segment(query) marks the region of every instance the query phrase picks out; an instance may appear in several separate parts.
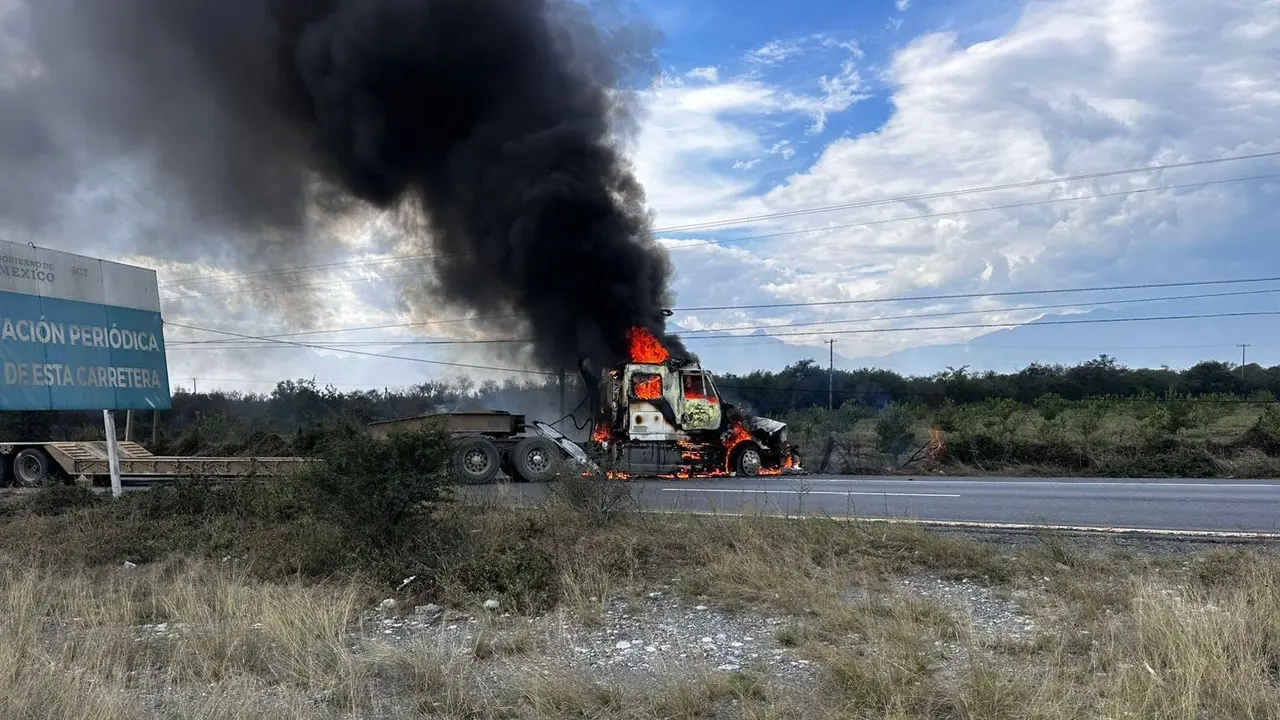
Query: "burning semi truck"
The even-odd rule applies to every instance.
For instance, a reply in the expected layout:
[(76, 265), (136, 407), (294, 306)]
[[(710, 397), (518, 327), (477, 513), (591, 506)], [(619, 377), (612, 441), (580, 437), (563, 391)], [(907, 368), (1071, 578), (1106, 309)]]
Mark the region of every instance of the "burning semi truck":
[(628, 333), (630, 355), (628, 362), (595, 372), (584, 361), (580, 366), (593, 413), (590, 439), (579, 445), (545, 422), (526, 423), (524, 416), (505, 412), (447, 413), (373, 423), (369, 428), (376, 437), (406, 426), (432, 424), (452, 437), (455, 467), (468, 483), (491, 483), (500, 471), (519, 481), (544, 482), (565, 471), (604, 473), (613, 478), (649, 477), (672, 478), (773, 475), (802, 472), (798, 448), (788, 442), (785, 423), (749, 415), (720, 396), (713, 377), (693, 359), (673, 357), (650, 331), (637, 327)]
[(593, 383), (592, 373), (584, 367), (583, 372), (588, 387), (599, 388), (598, 398), (592, 397), (597, 409), (589, 448), (597, 460), (621, 473), (666, 477), (751, 476), (800, 470), (798, 448), (788, 443), (786, 424), (775, 420), (750, 416), (721, 397), (711, 374), (692, 359), (673, 357), (654, 335), (641, 327), (629, 331), (630, 362), (605, 370), (597, 383)]

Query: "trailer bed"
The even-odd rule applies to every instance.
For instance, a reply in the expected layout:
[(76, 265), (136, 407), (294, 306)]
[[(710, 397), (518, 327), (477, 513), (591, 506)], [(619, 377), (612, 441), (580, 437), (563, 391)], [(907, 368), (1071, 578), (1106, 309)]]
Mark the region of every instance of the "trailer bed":
[[(296, 457), (168, 457), (155, 455), (136, 442), (117, 442), (121, 475), (133, 477), (240, 477), (284, 474), (300, 468), (313, 460)], [(97, 477), (109, 477), (110, 472), (107, 445), (106, 441), (82, 441), (78, 442), (21, 442), (0, 444), (0, 455), (10, 455), (20, 448), (40, 448), (48, 454), (49, 458), (74, 480), (87, 480)]]

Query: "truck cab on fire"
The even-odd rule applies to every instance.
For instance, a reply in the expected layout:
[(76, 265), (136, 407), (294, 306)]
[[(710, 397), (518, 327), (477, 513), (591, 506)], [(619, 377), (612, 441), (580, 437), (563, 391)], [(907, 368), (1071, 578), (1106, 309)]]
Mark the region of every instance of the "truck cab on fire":
[(667, 477), (775, 474), (796, 466), (796, 451), (786, 441), (786, 425), (761, 418), (749, 417), (722, 399), (712, 376), (694, 361), (668, 358), (661, 362), (632, 362), (606, 372), (601, 382), (603, 403), (592, 439), (611, 465), (626, 473)]

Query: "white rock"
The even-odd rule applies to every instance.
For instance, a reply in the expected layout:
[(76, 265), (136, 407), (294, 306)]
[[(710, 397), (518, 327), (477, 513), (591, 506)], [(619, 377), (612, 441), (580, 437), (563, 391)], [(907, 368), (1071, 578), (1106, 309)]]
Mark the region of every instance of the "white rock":
[(645, 651), (649, 653), (653, 653), (657, 652), (658, 649), (654, 646), (650, 645), (651, 646), (645, 646)]
[(648, 594), (648, 598), (653, 599), (659, 599), (664, 596), (662, 592), (652, 592)]
[(694, 609), (698, 611), (705, 611), (709, 610), (709, 607), (704, 605), (699, 605), (694, 608)]
[(734, 664), (725, 664), (718, 666), (718, 670), (723, 671), (736, 671), (740, 669), (740, 665)]
[(138, 566), (136, 564), (126, 560), (123, 564), (123, 569), (134, 569)]
[(378, 606), (380, 611), (384, 612), (388, 612), (396, 607), (396, 600), (389, 598), (383, 600)]
[(620, 650), (628, 650), (632, 648), (632, 643), (628, 641), (624, 640), (617, 643), (616, 642), (615, 649)]
[(500, 602), (495, 599), (489, 599), (484, 602), (483, 606), (486, 610), (491, 611), (497, 611), (500, 607)]
[(713, 644), (714, 642), (712, 638), (710, 637), (704, 637), (700, 639), (700, 643), (705, 644)]
[(735, 641), (730, 643), (731, 647), (738, 648), (744, 647), (744, 643)]

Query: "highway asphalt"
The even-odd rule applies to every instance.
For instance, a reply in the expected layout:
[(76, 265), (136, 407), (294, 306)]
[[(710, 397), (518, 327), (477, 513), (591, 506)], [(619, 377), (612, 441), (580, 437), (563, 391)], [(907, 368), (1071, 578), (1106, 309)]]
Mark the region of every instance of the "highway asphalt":
[[(780, 515), (820, 515), (883, 519), (900, 519), (962, 523), (1037, 525), (1108, 530), (1133, 530), (1280, 533), (1280, 480), (1149, 479), (938, 477), (917, 478), (865, 476), (794, 476), (746, 479), (734, 478), (680, 481), (637, 480), (626, 484), (645, 508), (668, 511), (733, 513), (756, 512)], [(469, 488), (469, 495), (523, 504), (532, 504), (546, 497), (546, 485), (506, 483)]]

